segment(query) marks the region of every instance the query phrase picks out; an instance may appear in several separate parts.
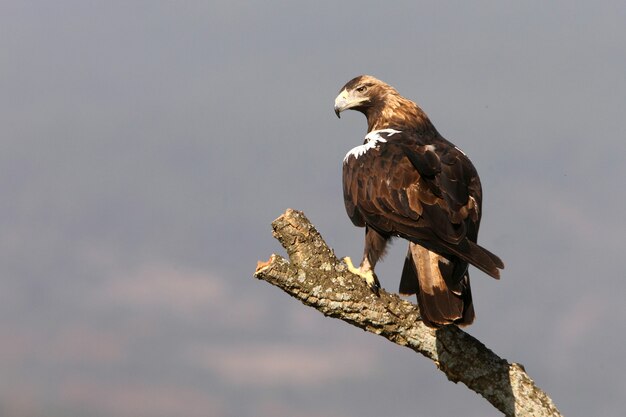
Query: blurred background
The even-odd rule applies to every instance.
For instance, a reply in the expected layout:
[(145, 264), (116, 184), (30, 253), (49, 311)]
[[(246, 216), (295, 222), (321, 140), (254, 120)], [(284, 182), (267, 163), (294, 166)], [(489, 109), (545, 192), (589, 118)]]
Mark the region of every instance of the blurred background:
[[(252, 276), (257, 262), (283, 250), (271, 235), (270, 223), (288, 207), (303, 210), (339, 256), (360, 257), (364, 231), (353, 227), (343, 208), (340, 164), (347, 150), (361, 143), (367, 127), (363, 115), (347, 111), (340, 121), (333, 114), (333, 101), (343, 83), (364, 72), (384, 80), (421, 105), (442, 134), (468, 153), (481, 175), (485, 195), (480, 243), (501, 256), (507, 266), (499, 283), (476, 270), (472, 273), (477, 322), (467, 330), (502, 357), (521, 363), (566, 416), (622, 416), (626, 379), (623, 324), (626, 284), (623, 268), (626, 163), (626, 4), (622, 1), (491, 2), (255, 1), (4, 1), (0, 5), (0, 415), (7, 417), (326, 416), (331, 417), (499, 415), (482, 397), (448, 381), (427, 358), (324, 316)], [(397, 241), (377, 271), (385, 289), (397, 291), (406, 243)]]

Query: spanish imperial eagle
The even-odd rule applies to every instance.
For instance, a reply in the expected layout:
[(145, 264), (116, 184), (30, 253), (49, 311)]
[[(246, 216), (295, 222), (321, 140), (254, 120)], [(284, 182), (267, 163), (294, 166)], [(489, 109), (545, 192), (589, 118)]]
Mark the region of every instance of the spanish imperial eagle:
[(374, 271), (375, 266), (384, 254), (388, 239), (398, 236), (410, 241), (400, 281), (400, 294), (416, 294), (423, 322), (431, 328), (449, 324), (470, 325), (475, 318), (467, 264), (473, 265), (497, 280), (504, 265), (500, 258), (476, 243), (481, 215), (482, 192), (479, 178), (475, 168), (464, 152), (441, 136), (421, 108), (413, 102), (403, 97), (391, 86), (371, 76), (363, 75), (353, 79), (344, 86), (335, 100), (334, 109), (337, 116), (344, 110), (353, 109), (363, 113), (367, 117), (368, 131), (363, 144), (349, 151), (343, 161), (343, 187), (345, 206), (349, 217), (356, 226), (365, 228), (365, 245), (363, 258), (357, 270), (349, 258), (344, 258), (350, 270), (364, 278), (372, 290), (377, 293), (380, 285)]

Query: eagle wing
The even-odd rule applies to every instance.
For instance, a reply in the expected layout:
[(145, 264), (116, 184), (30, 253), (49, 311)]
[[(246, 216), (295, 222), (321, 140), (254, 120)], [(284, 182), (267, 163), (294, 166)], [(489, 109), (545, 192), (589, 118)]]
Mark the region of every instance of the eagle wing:
[(395, 131), (391, 134), (380, 132), (372, 145), (371, 139), (359, 152), (351, 151), (343, 161), (343, 185), (345, 208), (354, 225), (371, 227), (380, 233), (388, 235), (397, 235), (422, 245), (438, 253), (455, 255), (473, 264), (492, 276), (498, 276), (497, 265), (503, 264), (496, 256), (475, 244), (479, 226), (482, 195), (480, 182), (475, 169), (463, 152), (441, 137), (425, 141), (418, 134)]
[(359, 155), (348, 155), (343, 166), (344, 201), (349, 216), (357, 226), (369, 225), (383, 233), (400, 235), (408, 239), (436, 237), (444, 241), (456, 244), (466, 237), (475, 240), (480, 218), (481, 190), (479, 179), (471, 162), (460, 150), (443, 140), (433, 144), (419, 141), (419, 137), (402, 132), (398, 132)]

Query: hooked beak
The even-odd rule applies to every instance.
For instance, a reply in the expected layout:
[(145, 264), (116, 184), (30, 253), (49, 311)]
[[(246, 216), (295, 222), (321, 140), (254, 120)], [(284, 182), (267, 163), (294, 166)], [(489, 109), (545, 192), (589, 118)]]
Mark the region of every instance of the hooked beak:
[(352, 91), (348, 91), (344, 89), (340, 93), (335, 99), (334, 108), (335, 113), (339, 118), (341, 112), (348, 109), (358, 109), (362, 107), (369, 102), (369, 98), (361, 95), (357, 93), (353, 90)]
[(334, 111), (338, 118), (340, 118), (340, 113), (344, 110), (349, 107), (348, 94), (346, 90), (344, 90), (336, 97), (334, 105)]

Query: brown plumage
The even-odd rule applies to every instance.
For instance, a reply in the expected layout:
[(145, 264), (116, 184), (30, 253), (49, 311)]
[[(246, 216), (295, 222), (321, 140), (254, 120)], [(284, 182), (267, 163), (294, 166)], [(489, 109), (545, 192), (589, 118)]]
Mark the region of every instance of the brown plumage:
[(367, 117), (368, 131), (364, 143), (348, 152), (343, 162), (343, 182), (345, 206), (350, 219), (357, 226), (366, 228), (364, 256), (359, 268), (354, 268), (348, 257), (347, 262), (352, 271), (364, 277), (372, 289), (377, 292), (378, 280), (374, 272), (375, 265), (384, 253), (387, 240), (397, 235), (410, 241), (400, 283), (400, 292), (404, 294), (416, 294), (424, 323), (433, 327), (449, 324), (468, 325), (475, 319), (468, 270), (469, 263), (495, 278), (499, 278), (499, 272), (504, 266), (499, 258), (476, 243), (481, 214), (482, 194), (480, 181), (474, 166), (463, 152), (439, 134), (424, 112), (413, 102), (401, 96), (394, 88), (371, 76), (359, 76), (348, 82), (341, 90), (335, 101), (335, 112), (339, 117), (341, 110), (352, 109), (362, 112)]

